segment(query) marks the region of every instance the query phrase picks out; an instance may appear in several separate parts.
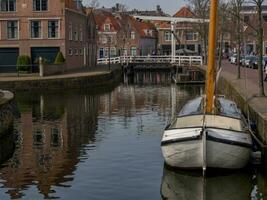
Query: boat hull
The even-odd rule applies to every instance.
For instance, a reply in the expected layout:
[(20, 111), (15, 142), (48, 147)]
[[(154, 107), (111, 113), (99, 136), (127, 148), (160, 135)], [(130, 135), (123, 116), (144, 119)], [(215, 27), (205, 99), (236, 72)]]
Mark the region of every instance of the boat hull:
[[(203, 169), (204, 166), (208, 168), (237, 169), (245, 167), (248, 162), (250, 158), (252, 140), (250, 135), (245, 133), (228, 130), (224, 130), (212, 128), (209, 128), (201, 130), (199, 129), (176, 129), (176, 135), (175, 132), (175, 128), (171, 133), (167, 130), (164, 134), (162, 144), (162, 150), (163, 156), (167, 165), (174, 167), (181, 168), (196, 169), (198, 168)], [(186, 137), (180, 134), (184, 132), (187, 131)], [(205, 134), (203, 134), (205, 130)]]

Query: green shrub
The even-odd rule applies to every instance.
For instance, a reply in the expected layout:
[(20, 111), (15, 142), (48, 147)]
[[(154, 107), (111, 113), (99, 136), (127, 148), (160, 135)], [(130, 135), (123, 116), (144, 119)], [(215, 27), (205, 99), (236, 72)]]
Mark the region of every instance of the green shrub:
[(17, 65), (17, 70), (20, 71), (29, 71), (30, 69), (31, 60), (29, 56), (23, 55), (22, 55), (18, 57), (17, 60), (16, 67)]
[(61, 64), (65, 62), (65, 59), (62, 53), (63, 52), (58, 52), (58, 53), (55, 59), (54, 64)]

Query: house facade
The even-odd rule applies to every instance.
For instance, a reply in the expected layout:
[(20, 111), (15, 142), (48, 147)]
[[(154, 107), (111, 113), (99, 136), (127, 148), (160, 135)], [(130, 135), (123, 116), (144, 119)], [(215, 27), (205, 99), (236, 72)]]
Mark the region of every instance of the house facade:
[[(179, 49), (186, 49), (193, 53), (199, 53), (201, 49), (201, 42), (198, 33), (194, 29), (193, 24), (191, 23), (180, 22), (180, 23), (175, 24), (174, 31), (178, 39), (178, 41), (176, 41), (176, 50), (179, 51)], [(171, 53), (171, 39), (172, 35), (171, 30), (171, 26), (170, 22), (155, 21), (153, 22), (157, 28), (159, 41), (158, 42), (158, 52), (162, 55), (170, 55)], [(194, 13), (187, 7), (182, 7), (178, 12), (173, 15), (173, 17), (193, 18), (194, 17)]]
[(110, 56), (113, 57), (125, 55), (137, 56), (144, 55), (151, 55), (156, 53), (157, 47), (157, 31), (154, 25), (148, 22), (137, 21), (137, 20), (125, 13), (112, 13), (105, 10), (97, 10), (95, 14), (98, 30), (98, 58), (106, 58)]
[[(244, 44), (242, 48), (242, 52), (245, 54), (250, 54), (255, 53), (256, 55), (258, 51), (257, 42), (257, 35), (256, 31), (250, 26), (257, 26), (258, 22), (255, 6), (244, 6), (241, 13), (243, 17), (244, 22), (243, 25), (243, 32), (244, 30), (243, 36), (243, 40)], [(263, 35), (263, 54), (267, 54), (267, 6), (262, 6), (262, 15)]]
[(33, 71), (38, 71), (37, 63), (39, 57), (43, 57), (46, 63), (53, 63), (58, 52), (61, 51), (66, 59), (66, 69), (71, 69), (86, 66), (91, 62), (90, 59), (95, 59), (88, 54), (89, 42), (91, 41), (88, 35), (88, 20), (93, 18), (87, 16), (80, 0), (66, 0), (62, 1), (58, 0), (4, 0), (1, 1), (0, 20), (0, 71), (15, 71), (16, 60), (19, 55), (27, 55), (31, 57), (31, 61), (33, 65)]

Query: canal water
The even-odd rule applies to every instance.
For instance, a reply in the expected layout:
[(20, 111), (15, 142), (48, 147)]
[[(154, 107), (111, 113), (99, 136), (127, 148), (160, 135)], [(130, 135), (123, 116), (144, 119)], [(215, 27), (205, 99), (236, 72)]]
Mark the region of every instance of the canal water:
[(15, 123), (14, 127), (15, 149), (9, 147), (13, 144), (0, 146), (0, 155), (5, 152), (10, 158), (2, 163), (0, 171), (0, 199), (25, 199), (36, 200), (40, 199), (87, 200), (150, 200), (165, 199), (200, 200), (204, 199), (225, 200), (267, 199), (267, 176), (254, 169), (231, 172), (216, 172), (204, 179), (199, 173), (194, 172), (174, 171), (164, 166), (160, 145), (163, 130), (170, 120), (186, 101), (203, 93), (203, 86), (178, 86), (171, 84), (171, 77), (169, 73), (141, 72), (132, 77), (124, 76), (123, 82), (117, 85), (100, 88), (88, 88), (88, 90), (79, 91), (75, 90), (50, 93), (44, 91), (39, 93), (21, 92), (15, 94), (20, 114)]

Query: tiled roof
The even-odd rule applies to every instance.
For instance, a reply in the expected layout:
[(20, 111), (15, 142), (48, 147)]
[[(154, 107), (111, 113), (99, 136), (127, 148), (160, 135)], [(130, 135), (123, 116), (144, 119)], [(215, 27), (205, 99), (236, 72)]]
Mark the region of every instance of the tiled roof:
[[(154, 25), (155, 24), (153, 24), (149, 22), (141, 21), (137, 21), (136, 19), (132, 18), (132, 23), (138, 33), (139, 33), (140, 37), (147, 37), (154, 38), (156, 37), (155, 33), (156, 29)], [(150, 35), (145, 31), (152, 31), (152, 35)]]
[(174, 14), (173, 17), (188, 17), (186, 18), (194, 17), (194, 13), (187, 7), (182, 7), (179, 11)]
[(111, 25), (111, 29), (116, 30), (114, 31), (118, 31), (120, 29), (120, 25), (117, 19), (115, 19), (115, 18), (112, 14), (112, 13), (102, 10), (97, 9), (97, 10), (94, 11), (94, 14), (97, 26), (98, 26), (98, 30), (100, 31), (104, 31), (104, 26), (102, 26), (106, 23), (109, 23)]

